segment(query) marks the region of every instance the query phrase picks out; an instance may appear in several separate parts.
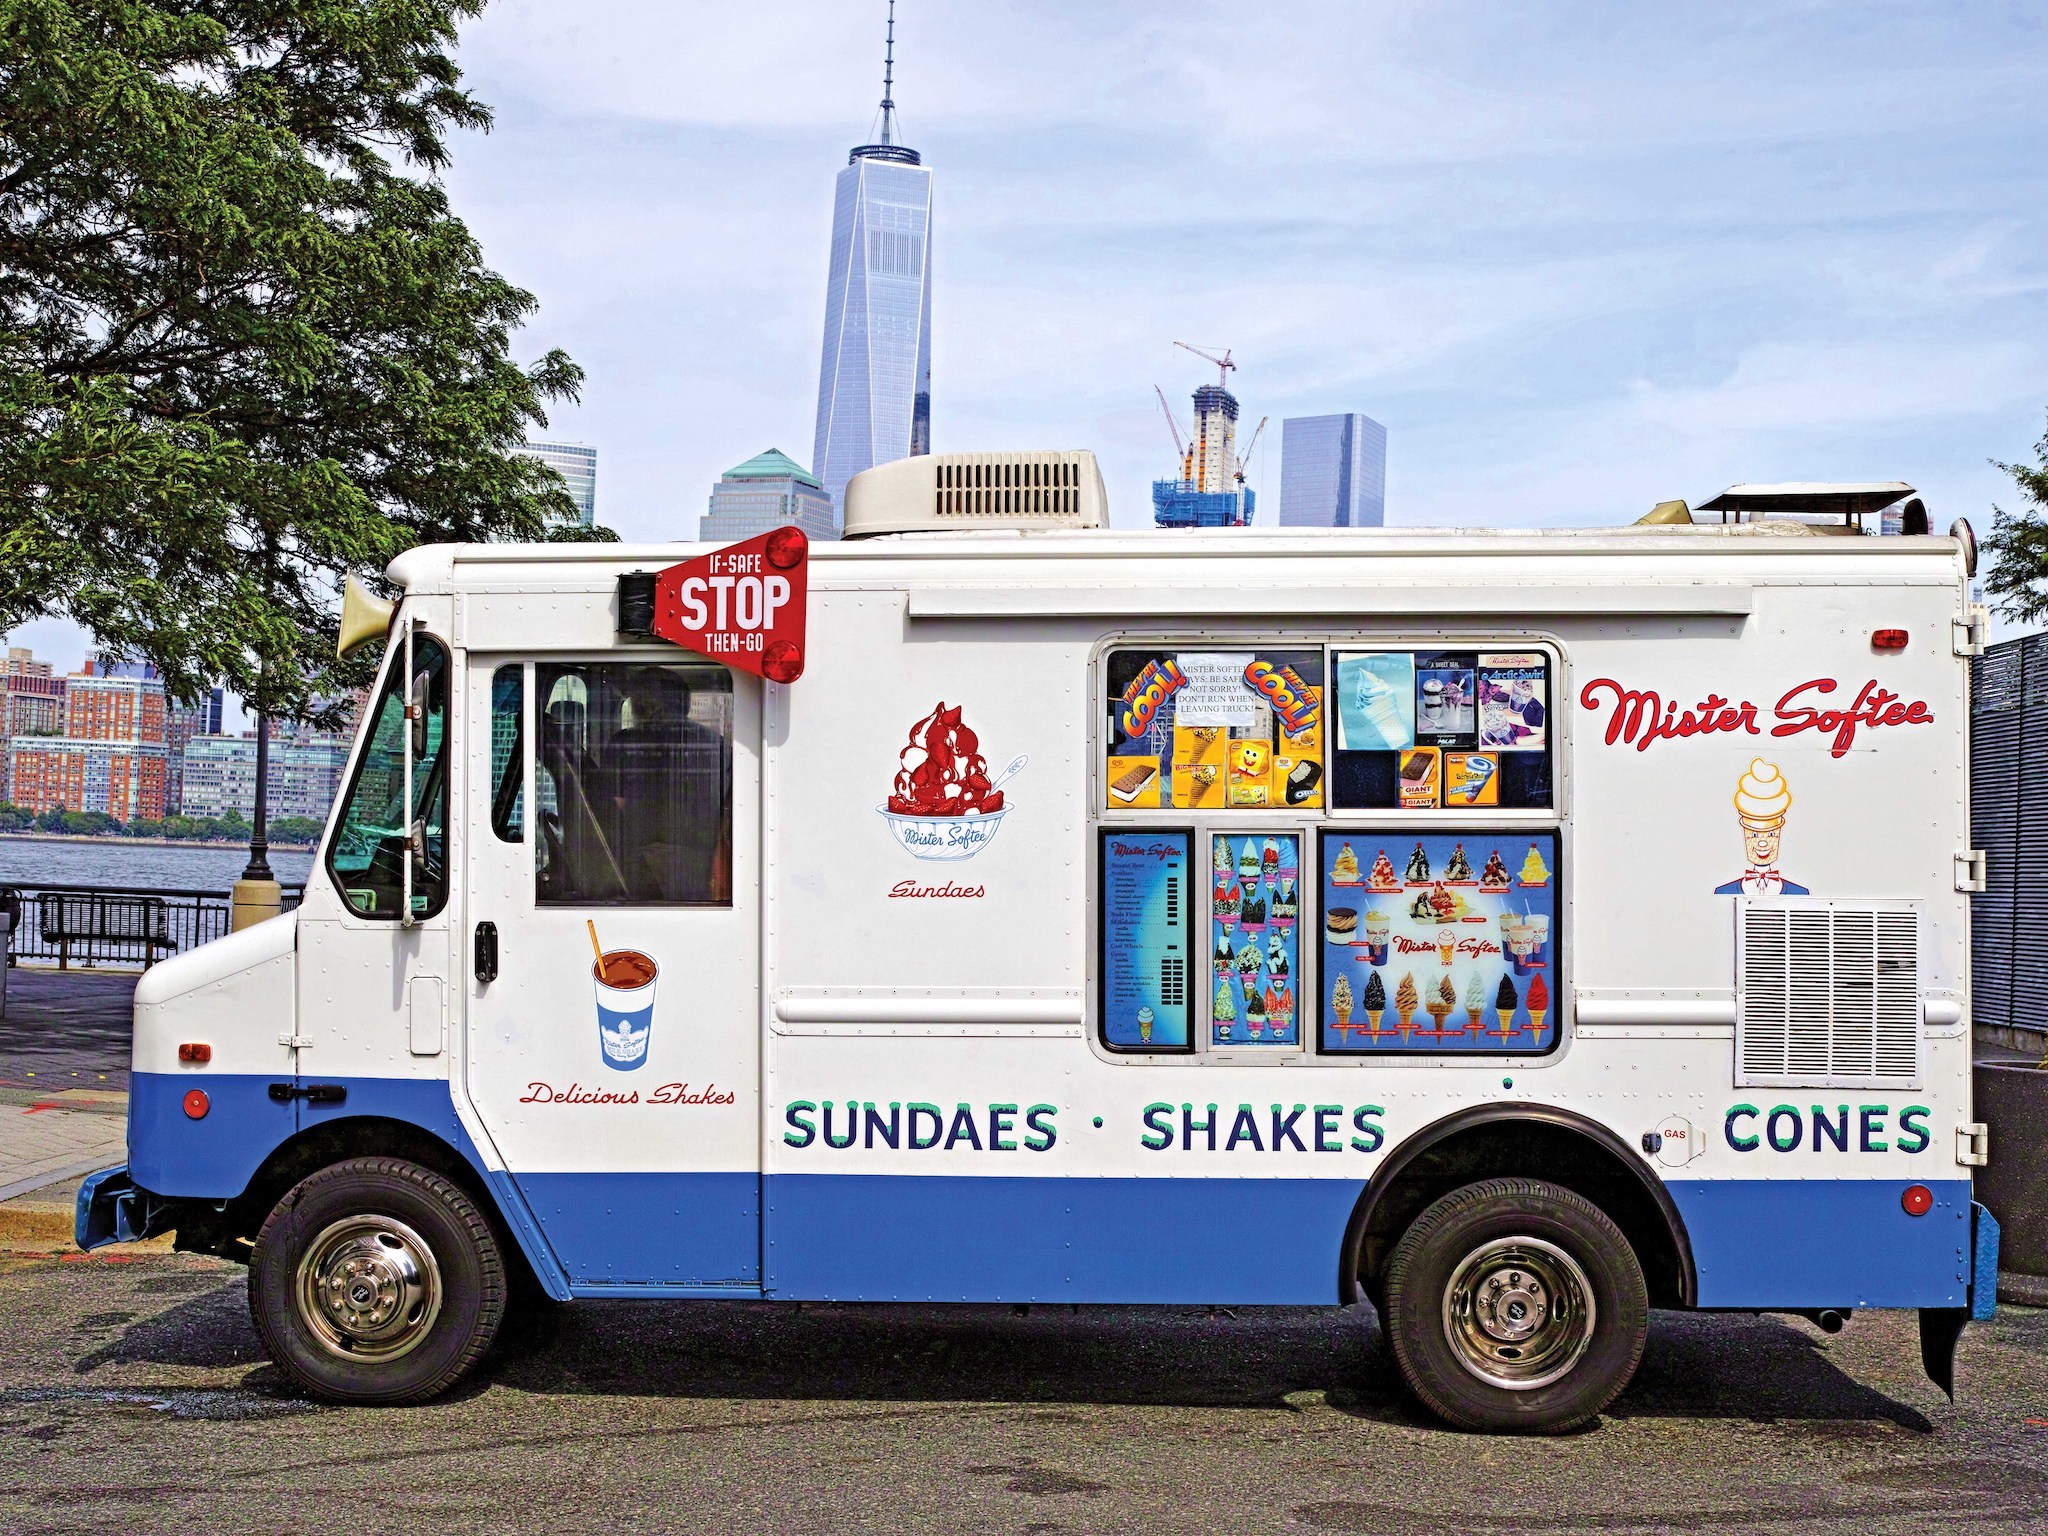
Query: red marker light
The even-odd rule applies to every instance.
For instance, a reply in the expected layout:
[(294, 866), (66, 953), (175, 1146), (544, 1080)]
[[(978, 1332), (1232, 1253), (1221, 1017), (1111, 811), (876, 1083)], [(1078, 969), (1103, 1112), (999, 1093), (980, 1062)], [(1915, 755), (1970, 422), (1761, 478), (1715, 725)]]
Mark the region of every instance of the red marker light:
[(183, 1102), (184, 1113), (193, 1120), (203, 1119), (208, 1113), (210, 1108), (209, 1098), (204, 1090), (195, 1088), (184, 1095)]
[(780, 570), (790, 570), (803, 562), (807, 555), (808, 539), (802, 530), (794, 526), (784, 526), (771, 533), (766, 541), (765, 554), (769, 564)]
[(1873, 632), (1871, 643), (1874, 649), (1882, 651), (1901, 651), (1907, 648), (1909, 637), (1907, 630), (1894, 628), (1883, 628)]
[(1934, 1200), (1932, 1192), (1924, 1185), (1915, 1184), (1908, 1187), (1903, 1193), (1901, 1199), (1902, 1208), (1910, 1215), (1917, 1217), (1925, 1215), (1933, 1206)]
[(790, 641), (780, 640), (768, 644), (763, 657), (762, 674), (770, 680), (783, 684), (794, 683), (803, 673), (803, 660), (801, 650)]
[(212, 1057), (212, 1049), (210, 1044), (199, 1042), (186, 1042), (179, 1045), (177, 1054), (179, 1062), (203, 1065), (209, 1063)]

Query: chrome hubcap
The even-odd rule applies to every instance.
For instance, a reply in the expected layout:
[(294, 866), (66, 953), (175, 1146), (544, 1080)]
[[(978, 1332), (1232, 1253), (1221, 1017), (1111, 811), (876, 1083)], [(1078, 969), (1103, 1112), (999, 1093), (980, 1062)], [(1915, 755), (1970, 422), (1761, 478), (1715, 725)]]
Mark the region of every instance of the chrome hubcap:
[(410, 1352), (429, 1334), (441, 1308), (443, 1288), (438, 1264), (429, 1246), (406, 1224), (387, 1217), (365, 1214), (345, 1218), (325, 1228), (308, 1248), (297, 1274), (297, 1310), (312, 1333), (329, 1352), (349, 1359), (391, 1360)]
[(1469, 1253), (1454, 1272), (1444, 1294), (1443, 1323), (1447, 1339), (1463, 1368), (1490, 1385), (1511, 1390), (1530, 1390), (1558, 1380), (1574, 1367), (1592, 1342), (1596, 1313), (1592, 1289), (1580, 1265), (1558, 1246), (1534, 1237), (1510, 1237), (1490, 1241)]

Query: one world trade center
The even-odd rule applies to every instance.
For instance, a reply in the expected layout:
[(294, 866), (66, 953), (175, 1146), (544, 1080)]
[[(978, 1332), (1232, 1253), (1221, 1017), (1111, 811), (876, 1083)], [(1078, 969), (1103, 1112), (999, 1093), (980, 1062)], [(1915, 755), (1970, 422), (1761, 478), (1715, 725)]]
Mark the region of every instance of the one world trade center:
[(931, 224), (931, 174), (916, 151), (896, 142), (893, 99), (893, 0), (877, 141), (854, 148), (837, 181), (813, 465), (843, 524), (843, 488), (853, 475), (878, 463), (930, 452)]

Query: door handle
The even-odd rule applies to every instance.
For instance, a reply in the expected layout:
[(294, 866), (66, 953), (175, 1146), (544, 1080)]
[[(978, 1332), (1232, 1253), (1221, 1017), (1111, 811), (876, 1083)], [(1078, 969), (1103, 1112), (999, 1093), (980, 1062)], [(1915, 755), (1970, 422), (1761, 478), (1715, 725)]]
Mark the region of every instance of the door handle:
[(498, 933), (494, 922), (484, 921), (477, 924), (474, 937), (474, 972), (476, 980), (483, 985), (495, 980), (499, 973), (499, 956)]

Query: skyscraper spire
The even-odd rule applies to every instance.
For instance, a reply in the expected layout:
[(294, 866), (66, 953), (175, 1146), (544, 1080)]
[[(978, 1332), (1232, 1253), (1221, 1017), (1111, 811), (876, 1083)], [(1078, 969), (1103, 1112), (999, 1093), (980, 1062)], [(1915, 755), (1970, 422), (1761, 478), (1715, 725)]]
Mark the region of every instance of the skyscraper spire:
[(881, 105), (881, 122), (878, 143), (885, 145), (894, 144), (893, 61), (893, 28), (895, 0), (889, 0), (885, 55), (885, 70), (884, 89)]

